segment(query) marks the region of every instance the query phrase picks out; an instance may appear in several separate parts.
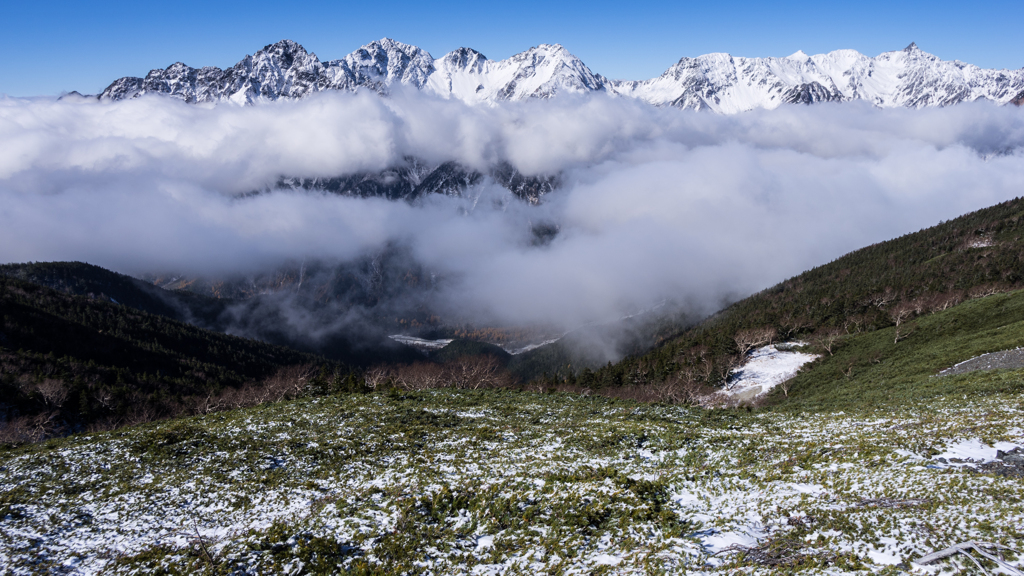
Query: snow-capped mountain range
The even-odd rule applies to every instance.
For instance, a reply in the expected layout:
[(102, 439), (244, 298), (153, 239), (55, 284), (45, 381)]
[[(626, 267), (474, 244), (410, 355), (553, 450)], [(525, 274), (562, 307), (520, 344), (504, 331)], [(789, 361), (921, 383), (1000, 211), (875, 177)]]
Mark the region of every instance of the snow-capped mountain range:
[(503, 60), (492, 61), (473, 49), (463, 47), (436, 59), (420, 48), (385, 38), (366, 45), (340, 60), (323, 61), (290, 39), (269, 45), (225, 70), (214, 67), (193, 68), (179, 62), (164, 69), (153, 69), (145, 78), (127, 77), (116, 80), (98, 96), (104, 100), (122, 100), (155, 93), (169, 95), (191, 103), (214, 102), (252, 103), (304, 97), (319, 91), (369, 89), (386, 96), (395, 85), (405, 85), (447, 98), (455, 98), (472, 103), (551, 97), (560, 93), (600, 92), (639, 99), (654, 105), (732, 113), (761, 108), (773, 109), (786, 103), (865, 100), (879, 107), (908, 107), (943, 106), (982, 99), (1020, 105), (1024, 100), (1024, 70), (990, 70), (957, 61), (943, 61), (912, 44), (904, 49), (869, 57), (849, 49), (811, 56), (799, 52), (783, 58), (743, 58), (721, 53), (681, 59), (659, 77), (642, 81), (611, 80), (595, 73), (562, 46), (543, 44)]

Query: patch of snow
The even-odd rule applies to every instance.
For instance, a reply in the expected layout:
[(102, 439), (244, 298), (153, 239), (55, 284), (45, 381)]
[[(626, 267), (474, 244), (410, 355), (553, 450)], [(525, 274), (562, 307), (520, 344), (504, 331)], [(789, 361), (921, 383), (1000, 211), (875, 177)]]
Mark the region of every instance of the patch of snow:
[[(940, 454), (934, 455), (933, 459), (949, 466), (960, 466), (970, 464), (982, 464), (996, 461), (997, 450), (1010, 451), (1020, 445), (1016, 443), (1003, 441), (994, 443), (990, 446), (978, 439), (968, 439), (947, 445), (946, 450)], [(951, 462), (956, 459), (962, 462)]]
[(444, 339), (430, 340), (404, 335), (388, 335), (389, 338), (403, 344), (423, 349), (435, 350), (443, 348), (452, 342), (454, 339)]
[(825, 493), (825, 489), (821, 485), (802, 483), (787, 483), (783, 485), (791, 489), (797, 493), (817, 496)]
[(595, 564), (602, 565), (606, 565), (615, 566), (622, 562), (623, 559), (621, 557), (607, 554), (601, 554), (594, 557)]
[(896, 553), (900, 546), (900, 542), (892, 537), (879, 537), (879, 542), (882, 546), (882, 550), (868, 549), (867, 553), (873, 562), (880, 565), (898, 565), (904, 560)]
[(709, 554), (714, 555), (726, 549), (734, 546), (751, 547), (757, 546), (760, 540), (765, 538), (768, 534), (762, 529), (754, 526), (750, 526), (745, 529), (725, 532), (719, 532), (715, 530), (708, 530), (704, 532), (711, 532), (707, 535), (701, 534), (696, 534), (699, 536), (704, 548)]
[(546, 345), (554, 343), (561, 339), (561, 337), (547, 340), (541, 342), (527, 345), (523, 347), (510, 349), (509, 348), (501, 347), (512, 355), (516, 355), (524, 353), (540, 347)]
[[(732, 377), (726, 389), (718, 394), (737, 400), (747, 401), (766, 394), (776, 386), (792, 378), (803, 365), (818, 358), (818, 355), (788, 350), (779, 350), (776, 345), (769, 345), (754, 350), (743, 365), (732, 372)], [(804, 342), (790, 342), (778, 346), (805, 346)]]

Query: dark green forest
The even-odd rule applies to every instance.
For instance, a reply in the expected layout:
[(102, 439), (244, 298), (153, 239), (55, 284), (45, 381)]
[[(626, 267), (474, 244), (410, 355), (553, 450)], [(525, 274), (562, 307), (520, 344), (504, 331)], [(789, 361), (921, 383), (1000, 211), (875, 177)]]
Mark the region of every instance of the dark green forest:
[(111, 428), (122, 425), (252, 403), (266, 398), (301, 392), (295, 382), (326, 378), (336, 387), (356, 387), (345, 366), (323, 358), (263, 342), (221, 334), (109, 301), (109, 297), (73, 295), (11, 277), (0, 276), (0, 419), (8, 433), (18, 436), (43, 437), (79, 430)]
[(79, 262), (35, 262), (31, 263), (0, 265), (0, 276), (6, 276), (49, 287), (59, 291), (105, 301), (112, 301), (144, 312), (215, 329), (217, 318), (232, 301), (203, 296), (182, 290), (164, 290), (144, 281), (90, 264)]

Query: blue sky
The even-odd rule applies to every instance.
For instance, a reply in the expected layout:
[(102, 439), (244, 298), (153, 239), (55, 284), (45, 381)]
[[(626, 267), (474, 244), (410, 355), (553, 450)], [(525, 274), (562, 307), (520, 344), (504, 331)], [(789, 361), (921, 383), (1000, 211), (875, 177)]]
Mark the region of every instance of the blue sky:
[(5, 0), (0, 28), (0, 93), (15, 96), (49, 95), (72, 90), (95, 94), (119, 76), (143, 76), (148, 70), (181, 61), (192, 66), (229, 66), (265, 45), (286, 38), (296, 40), (324, 60), (342, 57), (365, 43), (386, 36), (424, 48), (436, 57), (460, 46), (471, 46), (493, 59), (501, 59), (540, 43), (562, 43), (596, 72), (612, 78), (645, 79), (658, 75), (681, 57), (720, 51), (742, 56), (784, 56), (801, 49), (810, 54), (850, 47), (869, 55), (902, 48), (911, 41), (944, 59), (957, 59), (988, 68), (1024, 68), (1024, 50), (1020, 46), (1020, 5), (1006, 1), (968, 4), (961, 2), (723, 2), (608, 2), (548, 2), (532, 0), (504, 3), (472, 1), (439, 3), (392, 0), (387, 2), (249, 1), (245, 2), (147, 1), (66, 2)]

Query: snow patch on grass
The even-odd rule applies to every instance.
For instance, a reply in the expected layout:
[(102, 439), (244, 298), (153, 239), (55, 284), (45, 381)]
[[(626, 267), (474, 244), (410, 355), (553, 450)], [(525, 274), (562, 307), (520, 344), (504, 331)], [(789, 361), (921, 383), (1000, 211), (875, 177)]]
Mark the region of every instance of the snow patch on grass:
[(820, 356), (788, 349), (795, 346), (804, 346), (802, 342), (787, 343), (786, 348), (781, 350), (775, 345), (765, 346), (752, 351), (743, 365), (733, 371), (727, 387), (718, 394), (735, 400), (748, 401), (768, 393), (776, 386), (792, 378), (802, 366), (818, 358)]

